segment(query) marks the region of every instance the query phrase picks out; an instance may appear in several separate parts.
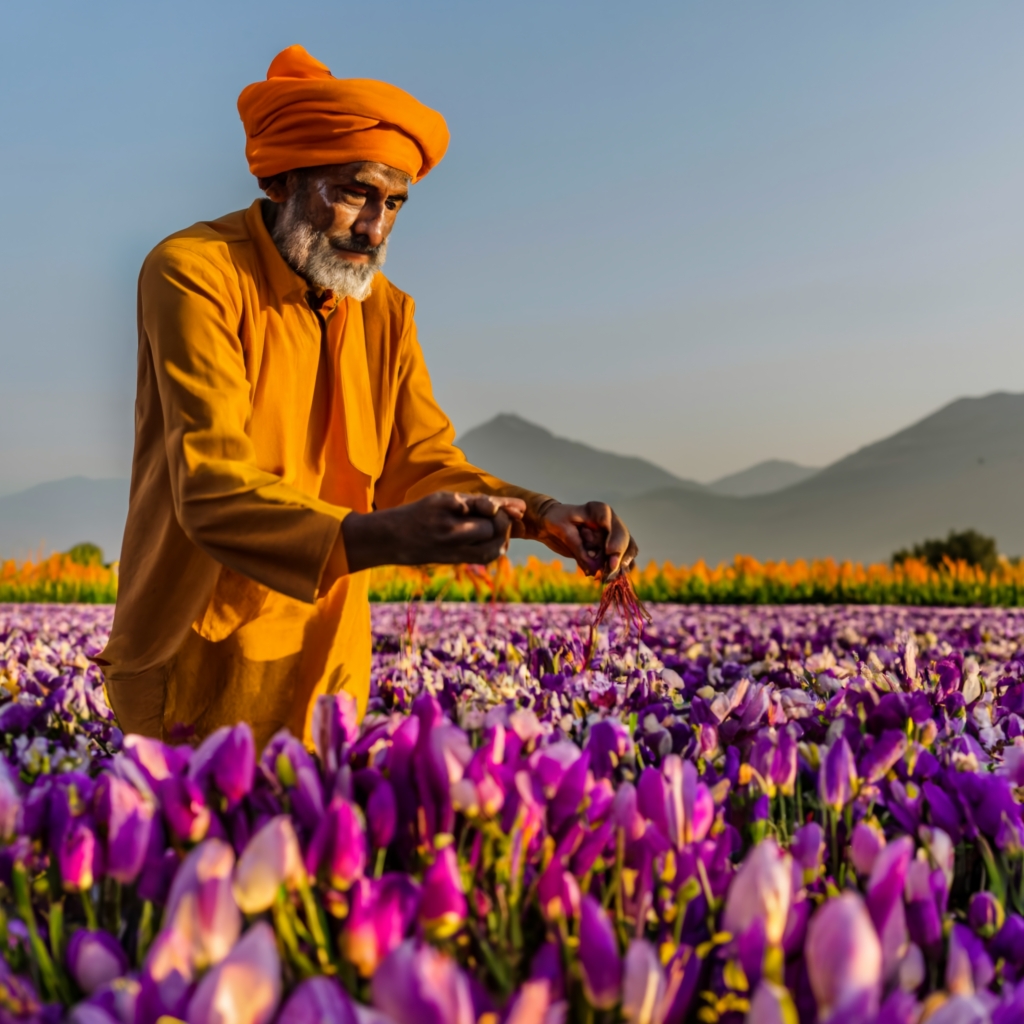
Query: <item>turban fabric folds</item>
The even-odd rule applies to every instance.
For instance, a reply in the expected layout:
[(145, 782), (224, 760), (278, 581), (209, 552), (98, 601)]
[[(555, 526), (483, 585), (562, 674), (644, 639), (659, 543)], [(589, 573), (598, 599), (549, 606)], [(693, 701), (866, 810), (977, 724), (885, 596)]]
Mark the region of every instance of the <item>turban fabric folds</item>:
[(273, 59), (265, 80), (248, 85), (239, 96), (238, 108), (246, 133), (246, 155), (252, 174), (265, 178), (297, 168), (362, 161), (380, 162), (408, 173), (414, 182), (425, 176), (443, 157), (450, 137), (444, 118), (398, 87), (371, 79), (339, 79), (297, 44), (284, 50)]

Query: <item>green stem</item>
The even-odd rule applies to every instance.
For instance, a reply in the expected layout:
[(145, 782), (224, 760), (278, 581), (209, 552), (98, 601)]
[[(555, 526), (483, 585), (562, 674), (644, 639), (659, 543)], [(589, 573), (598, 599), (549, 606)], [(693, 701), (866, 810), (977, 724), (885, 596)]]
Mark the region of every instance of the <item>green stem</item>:
[(92, 930), (98, 930), (99, 926), (96, 911), (90, 894), (88, 890), (82, 890), (80, 894), (88, 927)]
[(136, 949), (136, 965), (141, 968), (154, 936), (154, 907), (151, 901), (145, 900), (142, 907), (138, 929)]
[(318, 906), (307, 880), (300, 884), (300, 893), (311, 933), (317, 949), (318, 960), (324, 973), (331, 974), (335, 973), (338, 968), (330, 947), (326, 922), (322, 916), (322, 909)]
[(44, 991), (49, 998), (58, 1000), (65, 1005), (70, 1005), (70, 995), (65, 984), (60, 976), (47, 948), (40, 937), (31, 901), (28, 878), (24, 865), (19, 862), (12, 868), (12, 879), (16, 908), (28, 931), (30, 949), (38, 970)]
[(318, 973), (316, 967), (300, 949), (289, 907), (286, 902), (286, 897), (280, 892), (273, 908), (273, 914), (275, 929), (283, 944), (289, 959), (295, 967), (301, 978), (312, 977)]
[(383, 873), (387, 852), (387, 847), (382, 847), (377, 851), (374, 872), (374, 878), (379, 879)]
[(54, 959), (57, 964), (63, 962), (64, 956), (64, 900), (60, 899), (51, 902), (48, 922), (49, 930), (50, 948)]

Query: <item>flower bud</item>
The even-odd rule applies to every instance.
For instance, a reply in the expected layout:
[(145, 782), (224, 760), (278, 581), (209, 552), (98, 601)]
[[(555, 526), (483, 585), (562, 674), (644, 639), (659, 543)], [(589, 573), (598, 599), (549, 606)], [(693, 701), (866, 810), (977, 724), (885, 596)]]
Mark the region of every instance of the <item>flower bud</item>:
[(811, 987), (817, 1002), (821, 1020), (840, 1010), (859, 1013), (867, 1020), (877, 1011), (882, 979), (882, 949), (874, 926), (861, 897), (851, 891), (825, 901), (810, 920), (805, 945), (805, 958)]
[(102, 930), (83, 929), (76, 930), (67, 944), (66, 959), (68, 969), (81, 990), (88, 996), (123, 975), (128, 970), (128, 959), (121, 946), (113, 936)]
[(460, 928), (467, 914), (467, 905), (463, 890), (455, 849), (450, 845), (437, 852), (436, 858), (424, 874), (419, 916), (422, 924), (432, 938), (448, 938)]
[(968, 912), (968, 922), (973, 930), (984, 939), (989, 939), (1001, 929), (1005, 921), (1005, 912), (1001, 903), (991, 892), (984, 891), (973, 894), (970, 900)]
[(260, 921), (247, 931), (226, 957), (203, 977), (189, 1003), (187, 1015), (188, 1024), (267, 1024), (273, 1019), (281, 996), (281, 969), (274, 932), (266, 922)]
[(212, 838), (204, 841), (189, 853), (175, 875), (168, 898), (165, 919), (170, 929), (178, 931), (189, 943), (191, 963), (195, 969), (202, 969), (223, 959), (235, 944), (241, 929), (241, 916), (232, 891), (232, 876), (235, 865), (234, 850), (222, 840)]
[(784, 933), (792, 894), (792, 862), (790, 856), (781, 852), (774, 839), (767, 839), (752, 848), (732, 879), (728, 892), (722, 919), (723, 928), (738, 937), (746, 933), (756, 921), (763, 923), (765, 938), (773, 945), (779, 944)]
[(582, 969), (584, 992), (589, 1003), (595, 1008), (604, 1010), (611, 1009), (620, 999), (622, 968), (614, 930), (607, 914), (598, 902), (589, 894), (581, 899), (579, 944), (578, 955)]
[(358, 1024), (358, 1018), (349, 996), (333, 977), (317, 976), (301, 981), (283, 1007), (279, 1020), (288, 1024)]
[(272, 907), (282, 885), (294, 890), (306, 877), (298, 841), (290, 817), (279, 815), (268, 822), (252, 837), (238, 861), (235, 871), (233, 891), (239, 907), (247, 914), (259, 913)]

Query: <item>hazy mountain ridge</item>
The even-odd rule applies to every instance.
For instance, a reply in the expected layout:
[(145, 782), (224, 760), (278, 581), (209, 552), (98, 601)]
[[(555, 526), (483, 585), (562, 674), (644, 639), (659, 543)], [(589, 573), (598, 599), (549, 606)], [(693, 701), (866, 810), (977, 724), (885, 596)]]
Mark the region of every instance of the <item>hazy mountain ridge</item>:
[(455, 441), (472, 463), (503, 479), (523, 487), (573, 502), (602, 500), (610, 502), (664, 488), (698, 491), (705, 490), (704, 485), (678, 477), (661, 467), (639, 457), (614, 454), (563, 438), (514, 414), (499, 414), (489, 421), (466, 432)]
[(41, 549), (44, 554), (65, 550), (82, 541), (90, 541), (102, 547), (108, 560), (118, 558), (128, 506), (129, 483), (127, 479), (96, 480), (83, 477), (71, 477), (37, 485), (24, 491), (0, 497), (0, 557), (23, 559), (36, 556)]
[(818, 468), (804, 466), (788, 460), (771, 459), (758, 463), (746, 469), (723, 477), (707, 485), (707, 489), (718, 494), (739, 497), (745, 497), (777, 491), (801, 482), (819, 472)]
[[(641, 546), (641, 558), (680, 562), (729, 560), (739, 551), (763, 559), (830, 557), (869, 561), (886, 560), (894, 550), (931, 536), (971, 527), (996, 537), (1004, 554), (1024, 554), (1024, 394), (997, 393), (981, 398), (960, 399), (887, 438), (875, 442), (783, 489), (745, 496), (717, 493), (715, 488), (739, 477), (739, 487), (755, 485), (765, 463), (707, 486), (683, 479), (644, 459), (609, 453), (563, 438), (513, 415), (502, 415), (466, 433), (458, 442), (472, 462), (515, 483), (571, 501), (602, 499), (611, 501), (629, 524)], [(0, 557), (24, 557), (39, 549), (62, 550), (88, 539), (101, 545), (109, 558), (117, 557), (127, 507), (128, 481), (75, 478), (47, 483), (0, 499)]]

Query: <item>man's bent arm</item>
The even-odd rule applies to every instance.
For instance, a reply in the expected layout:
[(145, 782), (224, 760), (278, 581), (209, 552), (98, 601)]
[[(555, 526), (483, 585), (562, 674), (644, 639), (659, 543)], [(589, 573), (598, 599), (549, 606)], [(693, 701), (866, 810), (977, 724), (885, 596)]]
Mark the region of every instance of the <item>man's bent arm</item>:
[(274, 590), (303, 601), (313, 602), (329, 559), (332, 579), (348, 571), (339, 526), (349, 510), (320, 501), (285, 483), (280, 476), (258, 468), (246, 426), (252, 413), (249, 383), (237, 327), (241, 314), (241, 298), (232, 275), (201, 255), (172, 242), (159, 247), (146, 261), (140, 279), (140, 318), (152, 355), (164, 420), (165, 439), (176, 517), (189, 539), (218, 562)]

